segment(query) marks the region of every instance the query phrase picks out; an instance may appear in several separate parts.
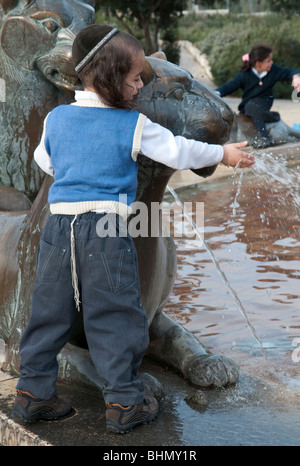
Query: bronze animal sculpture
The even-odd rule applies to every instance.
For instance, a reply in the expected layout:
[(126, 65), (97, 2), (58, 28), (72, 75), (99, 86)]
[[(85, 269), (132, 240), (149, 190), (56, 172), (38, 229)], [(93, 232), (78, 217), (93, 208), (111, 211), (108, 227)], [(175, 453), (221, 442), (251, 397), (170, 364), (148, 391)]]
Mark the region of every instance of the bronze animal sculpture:
[[(176, 252), (172, 238), (159, 236), (160, 237), (137, 237), (135, 240), (138, 253), (141, 283), (142, 303), (146, 311), (150, 327), (150, 339), (149, 353), (180, 371), (188, 380), (199, 386), (222, 386), (236, 381), (238, 377), (238, 369), (235, 363), (226, 357), (213, 355), (191, 334), (164, 313), (163, 308), (172, 290), (176, 272)], [(0, 251), (0, 281), (2, 291), (0, 295), (0, 337), (4, 339), (7, 345), (6, 369), (18, 373), (19, 362), (18, 349), (20, 338), (29, 318), (35, 267), (35, 259), (40, 233), (49, 214), (47, 199), (47, 193), (52, 181), (50, 177), (46, 176), (37, 196), (29, 210), (22, 210), (27, 197), (20, 193), (13, 212), (9, 191), (16, 197), (16, 192), (14, 188), (0, 188), (0, 231), (1, 236)], [(143, 78), (146, 85), (138, 97), (137, 108), (151, 118), (172, 130), (175, 134), (221, 144), (228, 140), (233, 117), (233, 113), (223, 101), (205, 88), (186, 71), (166, 61), (155, 58), (147, 58), (148, 66)], [(140, 155), (139, 160), (139, 185), (137, 199), (149, 206), (151, 202), (161, 202), (168, 182), (174, 170)], [(68, 361), (78, 376), (89, 373), (88, 378), (101, 386), (101, 381), (94, 376), (88, 353), (84, 346), (84, 334), (79, 313), (70, 344), (62, 352), (60, 356), (62, 366)], [(212, 167), (194, 171), (201, 176), (210, 176), (217, 167)], [(57, 98), (53, 97), (52, 106), (57, 105)], [(11, 158), (18, 157), (19, 153), (15, 150)], [(1, 199), (5, 189), (5, 204)]]
[[(245, 115), (240, 114), (235, 116), (235, 119), (232, 128), (230, 136), (230, 142), (239, 142), (247, 140), (249, 145), (251, 145), (260, 138), (259, 134), (251, 118)], [(296, 142), (300, 140), (300, 131), (289, 126), (282, 120), (277, 121), (279, 122), (269, 123), (266, 124), (267, 129), (270, 136), (275, 145)]]
[(75, 36), (84, 25), (94, 22), (94, 11), (89, 1), (53, 0), (0, 0), (0, 21), (0, 76), (6, 83), (6, 102), (1, 103), (0, 122), (1, 131), (0, 142), (0, 184), (14, 187), (32, 197), (39, 191), (43, 176), (33, 159), (33, 152), (41, 137), (41, 122), (52, 108), (60, 104), (69, 103), (78, 80), (72, 64), (71, 53), (72, 44)]

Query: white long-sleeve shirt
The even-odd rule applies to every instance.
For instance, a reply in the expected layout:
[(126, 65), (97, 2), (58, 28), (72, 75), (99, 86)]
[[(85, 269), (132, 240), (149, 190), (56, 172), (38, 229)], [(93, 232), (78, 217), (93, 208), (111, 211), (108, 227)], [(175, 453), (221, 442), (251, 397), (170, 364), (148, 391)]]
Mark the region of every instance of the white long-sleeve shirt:
[[(198, 169), (203, 167), (216, 165), (222, 161), (223, 157), (223, 147), (219, 145), (210, 144), (185, 138), (181, 136), (174, 136), (171, 131), (158, 124), (153, 122), (149, 118), (144, 119), (140, 145), (140, 153), (154, 160), (177, 170), (192, 169)], [(36, 149), (34, 154), (34, 158), (36, 162), (44, 172), (52, 176), (54, 175), (52, 163), (50, 155), (46, 151), (43, 141), (45, 131), (46, 121), (45, 119), (43, 136), (40, 143)], [(76, 91), (75, 96), (76, 104), (84, 106), (87, 101), (102, 105), (99, 100), (97, 94), (89, 91)]]
[[(174, 136), (172, 132), (158, 124), (153, 122), (144, 115), (140, 114), (134, 138), (132, 154), (133, 161), (137, 158), (138, 152), (154, 160), (177, 170), (192, 169), (199, 169), (205, 167), (216, 165), (223, 160), (223, 147), (219, 145), (210, 144), (185, 138), (181, 136)], [(50, 204), (50, 210), (52, 214), (59, 214), (74, 215), (84, 213), (89, 211), (100, 212), (114, 212), (120, 214), (125, 220), (131, 211), (131, 207), (125, 204), (121, 201), (97, 201), (87, 202), (84, 200), (81, 202), (60, 202)], [(50, 154), (46, 150), (44, 142), (46, 132), (47, 118), (46, 116), (42, 137), (40, 143), (34, 153), (34, 159), (43, 171), (48, 174), (55, 177), (54, 171)], [(108, 107), (101, 102), (95, 93), (88, 91), (76, 91), (75, 96), (75, 102), (70, 105), (96, 107)]]

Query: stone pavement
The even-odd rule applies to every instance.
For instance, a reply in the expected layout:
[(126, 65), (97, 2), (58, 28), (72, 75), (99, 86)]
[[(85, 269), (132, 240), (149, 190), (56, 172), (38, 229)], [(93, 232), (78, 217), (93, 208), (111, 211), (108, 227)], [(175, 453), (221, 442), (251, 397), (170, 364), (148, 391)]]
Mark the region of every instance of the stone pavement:
[[(46, 422), (42, 421), (23, 427), (10, 420), (10, 415), (14, 397), (15, 379), (4, 373), (0, 375), (0, 446), (102, 446), (117, 451), (132, 447), (144, 447), (142, 451), (153, 450), (187, 450), (187, 447), (216, 446), (300, 446), (300, 394), (246, 374), (242, 374), (237, 384), (226, 388), (199, 390), (191, 386), (177, 374), (150, 361), (145, 360), (142, 369), (156, 377), (162, 384), (165, 393), (160, 401), (160, 413), (157, 420), (146, 426), (140, 426), (124, 436), (106, 432), (104, 402), (97, 388), (64, 384), (59, 384), (59, 394), (68, 397), (72, 402), (74, 409), (72, 416), (61, 421)], [(196, 395), (200, 396), (200, 403), (192, 402)], [(200, 460), (199, 450), (194, 448)]]
[[(0, 446), (102, 446), (104, 451), (115, 452), (132, 448), (139, 452), (139, 459), (147, 460), (147, 453), (156, 449), (159, 453), (168, 449), (185, 452), (192, 447), (200, 461), (200, 453), (197, 448), (201, 446), (256, 446), (260, 445), (279, 446), (300, 446), (300, 392), (284, 387), (277, 381), (254, 376), (243, 372), (237, 384), (231, 387), (200, 390), (188, 384), (182, 377), (171, 370), (146, 359), (143, 364), (142, 370), (151, 374), (162, 384), (164, 393), (160, 401), (160, 413), (157, 420), (147, 426), (139, 426), (132, 432), (122, 436), (106, 432), (104, 403), (99, 390), (94, 386), (66, 384), (59, 384), (59, 394), (68, 397), (72, 402), (74, 409), (72, 415), (62, 421), (34, 423), (25, 427), (18, 425), (9, 418), (15, 394), (16, 377), (0, 371)], [(203, 61), (201, 67), (192, 54), (184, 52), (182, 66), (190, 70), (195, 77), (209, 79)], [(297, 116), (298, 105), (287, 101), (274, 103), (281, 108), (284, 121), (289, 124), (300, 121)], [(195, 182), (190, 171), (175, 175), (171, 183), (173, 187), (186, 185)], [(215, 176), (223, 176), (231, 169), (219, 167)], [(4, 357), (3, 343), (0, 339), (0, 367)], [(143, 447), (143, 456), (137, 447)], [(236, 98), (232, 104), (238, 104)]]

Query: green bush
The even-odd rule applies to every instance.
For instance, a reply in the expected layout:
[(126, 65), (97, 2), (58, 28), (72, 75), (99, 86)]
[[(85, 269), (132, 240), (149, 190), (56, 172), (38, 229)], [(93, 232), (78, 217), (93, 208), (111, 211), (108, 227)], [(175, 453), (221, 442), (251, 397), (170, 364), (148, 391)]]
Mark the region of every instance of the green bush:
[[(242, 64), (241, 58), (243, 54), (248, 53), (254, 44), (263, 43), (270, 45), (273, 50), (273, 61), (282, 66), (292, 67), (300, 71), (300, 17), (286, 19), (278, 14), (269, 14), (262, 17), (258, 17), (247, 15), (216, 15), (208, 17), (202, 17), (190, 15), (181, 19), (179, 29), (179, 35), (181, 39), (190, 40), (203, 52), (207, 54), (212, 74), (217, 86), (232, 79), (240, 69)], [(276, 98), (291, 98), (291, 86), (287, 83), (278, 83), (274, 88)]]
[(177, 43), (178, 37), (178, 35), (177, 22), (173, 22), (169, 27), (169, 28), (164, 31), (161, 38), (163, 43), (162, 44), (162, 50), (166, 55), (167, 59), (171, 62), (178, 65), (180, 61), (180, 48)]

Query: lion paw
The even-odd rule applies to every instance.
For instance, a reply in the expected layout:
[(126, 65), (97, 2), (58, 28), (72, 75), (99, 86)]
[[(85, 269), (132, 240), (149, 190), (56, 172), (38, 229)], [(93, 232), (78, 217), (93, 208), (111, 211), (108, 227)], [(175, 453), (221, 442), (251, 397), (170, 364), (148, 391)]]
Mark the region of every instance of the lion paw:
[(225, 356), (219, 355), (202, 355), (196, 354), (189, 358), (184, 364), (182, 371), (183, 375), (192, 383), (201, 387), (213, 387), (211, 386), (219, 387), (234, 383), (238, 380), (239, 374), (239, 368), (232, 360)]

